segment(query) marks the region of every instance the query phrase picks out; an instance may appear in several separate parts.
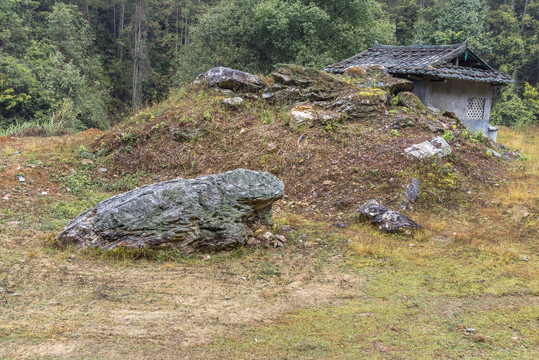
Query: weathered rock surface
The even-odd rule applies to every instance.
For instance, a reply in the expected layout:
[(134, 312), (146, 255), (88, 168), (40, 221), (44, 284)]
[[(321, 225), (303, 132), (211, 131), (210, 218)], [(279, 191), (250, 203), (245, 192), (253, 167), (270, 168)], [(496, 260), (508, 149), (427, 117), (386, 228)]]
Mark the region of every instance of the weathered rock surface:
[(497, 158), (501, 158), (502, 156), (501, 154), (496, 151), (492, 149), (487, 148), (487, 155), (489, 155), (489, 154)]
[(405, 91), (399, 93), (398, 105), (404, 106), (414, 110), (425, 110), (426, 108), (417, 95), (409, 91)]
[(318, 109), (310, 103), (304, 103), (298, 105), (291, 109), (290, 114), (290, 126), (294, 128), (298, 128), (304, 126), (311, 127), (317, 124), (326, 124), (330, 122), (338, 122), (342, 120), (343, 116), (340, 112), (328, 111)]
[(415, 158), (421, 160), (425, 158), (429, 158), (435, 156), (442, 158), (452, 153), (452, 147), (441, 137), (434, 137), (431, 141), (427, 141), (407, 147), (404, 151), (406, 156), (409, 158)]
[(223, 104), (231, 107), (235, 107), (239, 106), (244, 103), (244, 102), (243, 98), (239, 97), (236, 97), (232, 98), (226, 98), (222, 100), (222, 102)]
[(409, 92), (413, 90), (413, 82), (406, 79), (395, 78), (389, 74), (384, 66), (378, 64), (352, 66), (345, 70), (344, 75), (348, 76), (355, 79), (360, 78), (367, 80), (370, 84), (376, 83), (377, 86), (383, 90), (387, 91), (393, 95), (395, 95), (401, 92)]
[(185, 252), (191, 252), (199, 249), (212, 250), (221, 250), (245, 244), (257, 227), (270, 224), (272, 203), (283, 196), (284, 184), (274, 176), (266, 172), (239, 169), (216, 175), (202, 176), (196, 179), (178, 179), (146, 186), (115, 196), (98, 204), (72, 220), (56, 238), (63, 244), (76, 244), (81, 248), (94, 247), (112, 249), (123, 246), (132, 248), (155, 247), (162, 245), (172, 245)]
[(384, 206), (379, 204), (376, 200), (370, 200), (360, 207), (359, 211), (363, 219), (364, 219), (375, 225), (377, 225), (382, 232), (397, 232), (407, 230), (415, 230), (420, 229), (423, 227), (406, 216), (396, 211), (390, 210)]
[[(374, 86), (362, 84), (351, 84), (343, 79), (319, 70), (289, 65), (280, 67), (273, 75), (275, 83), (264, 92), (263, 98), (280, 102), (300, 103), (310, 102), (315, 112), (323, 112), (338, 113), (340, 118), (346, 118), (352, 121), (361, 119), (384, 111), (387, 98), (387, 94), (384, 90)], [(334, 115), (329, 115), (334, 119)]]
[(406, 195), (407, 200), (413, 203), (415, 203), (420, 193), (419, 184), (419, 179), (417, 178), (413, 178), (407, 189), (405, 193)]
[(420, 193), (419, 183), (419, 179), (414, 177), (408, 186), (405, 192), (405, 197), (401, 204), (401, 208), (404, 210), (413, 210), (413, 206), (412, 206), (416, 201)]
[(347, 68), (344, 72), (344, 74), (353, 78), (362, 77), (375, 77), (379, 78), (381, 77), (390, 76), (387, 70), (383, 65), (377, 64), (364, 64), (362, 65), (358, 65)]
[(256, 76), (245, 72), (224, 67), (215, 67), (197, 76), (194, 83), (208, 82), (210, 86), (215, 86), (222, 89), (243, 90), (241, 91), (255, 92), (265, 87), (264, 82)]

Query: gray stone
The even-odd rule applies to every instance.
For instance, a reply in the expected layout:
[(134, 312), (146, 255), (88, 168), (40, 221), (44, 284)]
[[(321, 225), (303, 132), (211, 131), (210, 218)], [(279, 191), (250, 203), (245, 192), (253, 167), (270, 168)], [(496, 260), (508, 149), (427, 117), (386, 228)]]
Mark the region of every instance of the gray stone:
[(405, 154), (408, 158), (416, 158), (421, 160), (425, 158), (429, 158), (435, 156), (442, 158), (452, 153), (452, 147), (440, 136), (434, 138), (430, 141), (425, 141), (421, 143), (412, 145), (404, 150)]
[(234, 107), (236, 107), (242, 104), (243, 104), (244, 100), (240, 97), (235, 97), (233, 98), (226, 98), (222, 100), (222, 103), (229, 106)]
[(310, 103), (303, 103), (298, 105), (291, 109), (289, 116), (290, 120), (290, 126), (296, 129), (303, 126), (311, 127), (317, 124), (321, 124), (324, 125), (330, 123), (336, 122), (340, 122), (343, 118), (343, 114), (338, 112), (332, 111), (322, 110)]
[(397, 121), (394, 126), (394, 127), (403, 128), (408, 128), (415, 127), (416, 125), (413, 119), (407, 117), (397, 120)]
[(376, 200), (370, 200), (360, 207), (359, 211), (362, 218), (368, 221), (372, 224), (377, 225), (382, 232), (397, 232), (405, 230), (415, 230), (420, 229), (423, 227), (406, 216), (396, 211), (390, 210), (384, 206), (379, 204)]
[(502, 156), (501, 154), (496, 151), (492, 149), (487, 149), (487, 155), (490, 151), (490, 155), (495, 156), (493, 157), (501, 158)]
[(265, 87), (264, 82), (256, 76), (245, 72), (224, 67), (215, 67), (202, 74), (198, 75), (194, 82), (197, 83), (207, 82), (210, 86), (214, 86), (223, 89), (241, 90), (246, 91), (255, 92)]
[(419, 186), (419, 179), (417, 178), (413, 178), (406, 191), (406, 196), (407, 200), (413, 203), (415, 203), (420, 193)]
[(192, 252), (200, 249), (209, 250), (222, 250), (245, 244), (255, 229), (271, 223), (271, 204), (283, 196), (284, 184), (276, 177), (266, 172), (238, 169), (217, 175), (208, 175), (193, 179), (178, 179), (146, 186), (115, 196), (98, 204), (71, 221), (57, 237), (58, 242), (65, 244), (76, 244), (82, 248), (94, 247), (105, 249), (113, 249), (119, 247), (139, 248), (172, 245), (184, 252)]

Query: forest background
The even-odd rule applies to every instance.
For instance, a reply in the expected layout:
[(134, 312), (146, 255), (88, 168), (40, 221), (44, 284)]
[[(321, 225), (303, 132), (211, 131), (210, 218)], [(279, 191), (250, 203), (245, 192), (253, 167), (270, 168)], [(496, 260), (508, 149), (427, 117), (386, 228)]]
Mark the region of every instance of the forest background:
[(0, 0), (0, 134), (10, 134), (29, 127), (41, 129), (47, 134), (77, 131), (92, 127), (104, 129), (132, 112), (164, 99), (172, 89), (192, 80), (197, 74), (214, 66), (226, 66), (260, 74), (268, 74), (277, 63), (295, 63), (319, 68), (354, 55), (371, 46), (375, 40), (385, 44), (408, 45), (418, 42), (425, 44), (452, 44), (469, 39), (471, 48), (491, 65), (516, 79), (514, 84), (497, 90), (491, 123), (523, 128), (539, 124), (539, 30), (539, 0), (242, 0), (74, 0), (68, 1)]

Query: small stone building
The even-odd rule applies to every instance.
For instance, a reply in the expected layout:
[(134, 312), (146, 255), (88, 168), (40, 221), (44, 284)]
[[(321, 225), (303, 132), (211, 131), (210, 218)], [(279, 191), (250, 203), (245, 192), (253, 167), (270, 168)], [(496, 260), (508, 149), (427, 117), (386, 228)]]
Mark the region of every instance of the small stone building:
[(461, 44), (433, 46), (416, 44), (409, 46), (397, 46), (381, 45), (376, 42), (374, 46), (359, 54), (338, 63), (327, 66), (325, 70), (336, 73), (343, 73), (347, 68), (360, 65), (383, 65), (390, 74), (396, 77), (410, 79), (414, 84), (413, 91), (427, 107), (432, 107), (442, 111), (453, 111), (463, 123), (472, 131), (481, 131), (495, 140), (498, 128), (489, 124), (489, 120), (492, 101), (493, 89), (497, 86), (503, 86), (514, 81), (510, 77), (495, 70), (483, 61), (469, 49), (467, 41)]

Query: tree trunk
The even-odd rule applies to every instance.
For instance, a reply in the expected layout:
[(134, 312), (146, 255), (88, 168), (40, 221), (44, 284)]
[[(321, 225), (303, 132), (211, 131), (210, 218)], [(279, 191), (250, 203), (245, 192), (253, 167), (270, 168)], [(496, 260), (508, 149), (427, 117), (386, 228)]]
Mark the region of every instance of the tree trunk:
[(125, 12), (125, 3), (121, 3), (120, 8), (120, 16), (118, 30), (117, 50), (117, 55), (121, 62), (123, 59), (123, 47), (120, 40), (119, 42), (118, 40), (121, 38), (122, 32), (124, 28)]
[(525, 4), (524, 9), (522, 20), (521, 28), (520, 30), (521, 34), (523, 32), (525, 17), (526, 17), (528, 5), (529, 1), (527, 0), (526, 0)]
[(116, 20), (116, 6), (114, 3), (113, 8), (113, 33), (114, 41), (117, 41), (117, 37)]
[(179, 7), (180, 6), (176, 5), (176, 20), (175, 24), (176, 28), (175, 45), (175, 60), (179, 59), (178, 58), (178, 50), (179, 32)]
[(132, 109), (135, 110), (139, 108), (143, 103), (143, 89), (142, 84), (145, 77), (146, 69), (148, 60), (147, 43), (146, 45), (148, 25), (145, 5), (142, 0), (137, 0), (131, 22), (131, 38), (133, 65), (132, 88)]

